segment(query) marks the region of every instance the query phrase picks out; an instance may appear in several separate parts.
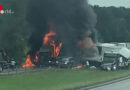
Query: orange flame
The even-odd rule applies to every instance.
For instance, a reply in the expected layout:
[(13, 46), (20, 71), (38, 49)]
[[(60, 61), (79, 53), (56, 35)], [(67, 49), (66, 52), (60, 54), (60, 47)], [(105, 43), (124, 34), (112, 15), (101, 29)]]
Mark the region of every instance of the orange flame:
[(35, 65), (31, 62), (31, 58), (30, 55), (28, 55), (25, 62), (22, 66), (23, 67), (34, 67)]
[(52, 57), (57, 57), (59, 55), (61, 47), (62, 47), (62, 43), (60, 43), (56, 46), (55, 42), (54, 41), (49, 44), (52, 46)]
[(79, 69), (83, 68), (83, 65), (79, 65), (75, 68)]
[(50, 55), (54, 58), (55, 58), (59, 55), (62, 45), (62, 43), (59, 43), (57, 46), (54, 40), (51, 38), (54, 36), (56, 36), (56, 33), (55, 33), (51, 31), (52, 32), (47, 33), (44, 38), (43, 40), (43, 44), (46, 45), (50, 45), (52, 48), (52, 55)]
[(56, 36), (56, 33), (55, 33), (51, 31), (52, 32), (47, 33), (44, 38), (44, 42), (43, 40), (44, 43), (42, 44), (46, 45), (53, 41), (52, 39), (51, 41), (51, 37)]
[(33, 61), (38, 62), (39, 58), (39, 52), (37, 51), (35, 55), (35, 60)]

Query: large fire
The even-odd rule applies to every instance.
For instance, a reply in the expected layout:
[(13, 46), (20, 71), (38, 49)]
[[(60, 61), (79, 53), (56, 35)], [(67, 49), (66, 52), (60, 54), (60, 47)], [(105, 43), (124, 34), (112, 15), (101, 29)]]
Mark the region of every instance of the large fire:
[(48, 45), (52, 47), (52, 52), (51, 56), (52, 58), (56, 58), (59, 54), (62, 46), (62, 43), (56, 44), (54, 40), (53, 41), (52, 37), (56, 36), (56, 33), (52, 32), (54, 31), (49, 31), (51, 32), (47, 33), (43, 39), (43, 45)]
[[(50, 32), (46, 34), (45, 35), (43, 39), (43, 45), (46, 45), (51, 47), (51, 57), (54, 58), (58, 57), (59, 54), (62, 46), (62, 43), (56, 44), (52, 37), (56, 36), (56, 33), (55, 33), (51, 31), (52, 32)], [(25, 67), (33, 67), (36, 66), (32, 63), (31, 59), (31, 57), (32, 56), (28, 55), (25, 62), (22, 66)], [(39, 59), (39, 52), (37, 51), (35, 55), (34, 62), (36, 62), (37, 63)]]
[(23, 67), (33, 67), (36, 66), (32, 63), (30, 55), (28, 55), (25, 62), (22, 66)]

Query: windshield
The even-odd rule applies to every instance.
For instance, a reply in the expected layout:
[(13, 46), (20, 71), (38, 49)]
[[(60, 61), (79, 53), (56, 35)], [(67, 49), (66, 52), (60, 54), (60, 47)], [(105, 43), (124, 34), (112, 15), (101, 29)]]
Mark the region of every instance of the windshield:
[(103, 62), (106, 63), (113, 63), (114, 62), (116, 58), (110, 57), (104, 57), (104, 58)]
[(108, 63), (113, 63), (116, 59), (117, 55), (116, 54), (106, 53), (104, 54), (104, 58), (103, 62)]

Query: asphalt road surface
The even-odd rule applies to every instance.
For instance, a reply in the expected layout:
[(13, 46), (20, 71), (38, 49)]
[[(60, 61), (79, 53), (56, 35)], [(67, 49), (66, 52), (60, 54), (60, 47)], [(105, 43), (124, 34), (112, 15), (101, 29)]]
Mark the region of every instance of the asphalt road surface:
[(128, 80), (119, 81), (121, 82), (114, 83), (107, 85), (99, 87), (92, 89), (88, 89), (91, 90), (130, 90), (130, 79), (126, 79)]

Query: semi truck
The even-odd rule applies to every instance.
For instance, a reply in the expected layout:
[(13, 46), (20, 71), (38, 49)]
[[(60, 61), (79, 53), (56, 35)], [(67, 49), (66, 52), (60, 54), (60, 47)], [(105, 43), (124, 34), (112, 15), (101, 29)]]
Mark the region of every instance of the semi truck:
[(100, 67), (105, 70), (110, 70), (108, 71), (113, 70), (115, 70), (124, 68), (127, 69), (125, 68), (129, 69), (130, 67), (130, 51), (125, 43), (121, 43), (117, 44), (118, 43), (114, 44), (116, 43), (107, 43), (103, 44), (98, 47), (99, 49), (101, 64), (101, 66)]

